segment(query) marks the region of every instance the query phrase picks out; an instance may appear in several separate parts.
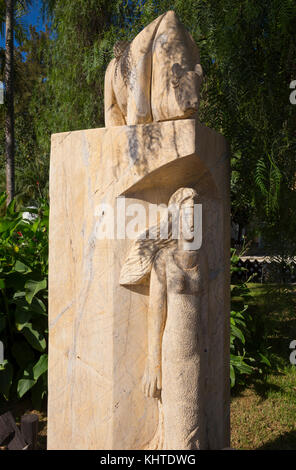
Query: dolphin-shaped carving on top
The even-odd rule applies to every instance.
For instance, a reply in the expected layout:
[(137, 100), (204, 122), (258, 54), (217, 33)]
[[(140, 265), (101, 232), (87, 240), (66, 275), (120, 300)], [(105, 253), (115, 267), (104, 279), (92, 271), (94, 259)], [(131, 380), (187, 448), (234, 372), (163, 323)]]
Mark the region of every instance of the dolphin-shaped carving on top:
[(174, 11), (169, 11), (152, 22), (139, 33), (131, 43), (125, 42), (117, 42), (114, 48), (115, 58), (109, 63), (105, 77), (105, 127), (114, 126), (143, 124), (154, 122), (194, 117), (198, 111), (199, 99), (199, 92), (203, 74), (200, 62), (199, 50), (192, 37), (178, 19)]

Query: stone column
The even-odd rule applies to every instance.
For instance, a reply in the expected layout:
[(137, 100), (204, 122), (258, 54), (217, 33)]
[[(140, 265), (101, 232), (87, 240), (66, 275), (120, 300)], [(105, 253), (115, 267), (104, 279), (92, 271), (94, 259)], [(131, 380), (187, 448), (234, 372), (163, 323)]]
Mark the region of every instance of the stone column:
[(147, 313), (149, 297), (149, 285), (133, 286), (129, 289), (119, 284), (120, 271), (132, 244), (132, 239), (97, 239), (98, 224), (102, 225), (106, 216), (102, 204), (108, 204), (115, 208), (120, 197), (119, 203), (128, 206), (131, 202), (165, 204), (177, 189), (185, 186), (198, 189), (203, 209), (203, 248), (208, 260), (209, 276), (208, 326), (207, 342), (208, 372), (205, 378), (207, 394), (204, 407), (205, 427), (208, 449), (221, 449), (229, 446), (229, 361), (230, 269), (229, 264), (230, 250), (229, 163), (227, 146), (224, 137), (191, 119), (142, 125), (113, 127), (57, 134), (52, 136), (50, 182), (49, 328), (49, 390), (48, 413), (48, 449), (144, 449), (152, 439), (158, 424), (158, 400), (144, 396), (141, 385), (147, 354)]

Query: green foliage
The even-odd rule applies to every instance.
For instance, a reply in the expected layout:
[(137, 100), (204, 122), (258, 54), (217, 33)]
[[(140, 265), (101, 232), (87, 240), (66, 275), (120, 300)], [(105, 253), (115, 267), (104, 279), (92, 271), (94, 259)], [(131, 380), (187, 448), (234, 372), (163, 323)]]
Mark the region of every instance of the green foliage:
[[(231, 387), (234, 387), (237, 382), (240, 383), (243, 381), (245, 375), (250, 375), (253, 371), (253, 366), (249, 364), (253, 360), (246, 355), (245, 342), (246, 342), (245, 337), (247, 329), (246, 321), (248, 316), (248, 306), (245, 302), (247, 301), (250, 294), (247, 285), (245, 283), (231, 287), (231, 297), (233, 298), (237, 296), (243, 300), (243, 304), (242, 309), (237, 310), (231, 309), (230, 320), (230, 373)], [(235, 250), (232, 249), (231, 264), (231, 273), (243, 269), (238, 267), (239, 256), (235, 255)]]
[[(26, 36), (27, 32), (27, 26), (24, 20), (24, 15), (26, 15), (32, 5), (32, 0), (15, 0), (14, 11), (15, 22), (14, 27), (14, 34), (16, 39), (20, 44)], [(3, 36), (5, 35), (5, 27), (6, 5), (6, 0), (0, 0), (0, 35)]]
[[(37, 33), (32, 28), (17, 53), (16, 94), (17, 98), (16, 121), (16, 141), (17, 195), (22, 204), (39, 199), (41, 189), (43, 198), (47, 196), (50, 137), (52, 133), (104, 126), (104, 76), (106, 67), (113, 55), (113, 46), (117, 40), (131, 40), (140, 30), (165, 11), (174, 9), (199, 46), (205, 78), (201, 93), (200, 120), (225, 135), (231, 149), (231, 168), (232, 220), (245, 226), (253, 220), (267, 234), (273, 231), (294, 234), (296, 229), (296, 219), (290, 215), (295, 183), (296, 163), (296, 121), (295, 108), (289, 102), (289, 83), (296, 77), (294, 27), (296, 20), (296, 4), (294, 0), (271, 0), (234, 2), (230, 0), (144, 0), (74, 0), (67, 2), (60, 0), (42, 0), (43, 12), (49, 23), (46, 33)], [(3, 0), (0, 4), (0, 21), (4, 13)], [(0, 129), (0, 154), (3, 137)], [(2, 189), (4, 189), (4, 175), (2, 170)], [(4, 110), (0, 108), (0, 120)]]
[(294, 38), (294, 25), (296, 21), (296, 5), (294, 0), (273, 0), (234, 2), (230, 0), (144, 0), (140, 2), (135, 0), (74, 0), (70, 2), (59, 0), (43, 0), (44, 10), (50, 18), (53, 32), (45, 53), (48, 69), (46, 85), (46, 106), (40, 108), (38, 123), (38, 139), (44, 154), (49, 152), (49, 133), (104, 126), (103, 97), (105, 68), (112, 57), (112, 48), (117, 40), (130, 40), (144, 27), (165, 11), (174, 9), (199, 46), (205, 78), (201, 93), (200, 120), (225, 135), (230, 145), (232, 174), (231, 188), (233, 220), (245, 226), (251, 220), (256, 220), (260, 230), (269, 233), (274, 227), (285, 233), (288, 229), (295, 234), (296, 219), (286, 216), (290, 206), (285, 203), (292, 195), (295, 181), (296, 119), (295, 110), (289, 101), (289, 84), (296, 75), (295, 63), (296, 45)]
[[(41, 109), (46, 106), (45, 93), (47, 66), (44, 53), (49, 36), (49, 31), (37, 33), (31, 26), (27, 37), (22, 40), (21, 46), (17, 47), (15, 51), (15, 133), (16, 144), (15, 151), (16, 190), (17, 206), (35, 203), (39, 199), (48, 197), (48, 172), (49, 167), (48, 142), (46, 152), (41, 144), (42, 140), (39, 134), (39, 122)], [(4, 129), (5, 107), (0, 105), (0, 154), (4, 155)], [(0, 164), (0, 191), (5, 191), (5, 160), (1, 157)], [(46, 136), (47, 142), (51, 141), (48, 130)], [(0, 69), (0, 80), (3, 79)]]
[[(265, 319), (255, 314), (251, 315), (248, 303), (251, 298), (251, 292), (246, 282), (231, 287), (231, 293), (232, 305), (230, 319), (230, 372), (231, 388), (238, 384), (245, 385), (247, 376), (263, 376), (271, 366), (271, 359), (268, 348), (267, 341), (267, 330), (264, 321)], [(245, 268), (238, 267), (239, 257), (232, 248), (231, 253), (231, 272), (244, 270)]]
[(255, 179), (256, 185), (261, 189), (261, 194), (265, 196), (265, 209), (267, 217), (270, 217), (278, 208), (278, 203), (281, 183), (282, 177), (281, 173), (279, 169), (274, 162), (270, 155), (267, 155), (269, 161), (267, 162), (262, 157), (258, 160), (257, 165), (255, 171)]
[(47, 390), (47, 302), (48, 246), (48, 222), (49, 212), (47, 203), (41, 202), (39, 208), (30, 208), (25, 210), (15, 211), (15, 201), (5, 208), (6, 195), (2, 193), (0, 199), (0, 207), (2, 215), (0, 219), (0, 339), (4, 345), (5, 362), (0, 368), (0, 394), (7, 400), (14, 396), (21, 398), (29, 391), (36, 407), (40, 407)]
[[(110, 0), (75, 0), (68, 2), (58, 0), (54, 2), (47, 2), (49, 10), (53, 12), (52, 22), (53, 38), (48, 44), (47, 55), (49, 65), (46, 85), (47, 97), (47, 107), (41, 110), (40, 131), (44, 126), (52, 132), (59, 132), (79, 129), (100, 127), (104, 125), (104, 78), (105, 70), (112, 57), (113, 44), (120, 38), (124, 36), (124, 18), (127, 2)], [(44, 133), (47, 139), (47, 152), (49, 147), (48, 131)]]

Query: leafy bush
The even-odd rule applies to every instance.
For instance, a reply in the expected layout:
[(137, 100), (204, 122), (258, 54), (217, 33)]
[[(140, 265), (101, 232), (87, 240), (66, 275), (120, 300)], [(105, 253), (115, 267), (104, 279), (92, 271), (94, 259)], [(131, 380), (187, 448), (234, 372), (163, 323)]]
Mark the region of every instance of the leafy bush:
[[(245, 384), (246, 376), (263, 375), (267, 369), (271, 367), (270, 359), (268, 353), (266, 342), (266, 329), (264, 325), (264, 319), (255, 315), (251, 315), (248, 303), (252, 297), (251, 292), (247, 284), (251, 279), (252, 275), (246, 282), (232, 286), (231, 289), (231, 295), (232, 305), (230, 319), (230, 370), (231, 388), (238, 384)], [(245, 269), (238, 266), (239, 258), (235, 253), (235, 249), (231, 249), (231, 273)]]
[(49, 209), (46, 202), (41, 201), (39, 208), (32, 208), (16, 211), (14, 201), (6, 208), (6, 193), (0, 193), (0, 210), (4, 215), (0, 217), (0, 339), (4, 346), (4, 362), (0, 366), (0, 394), (7, 400), (13, 397), (21, 398), (30, 391), (34, 406), (39, 409), (47, 390), (47, 310), (48, 306), (47, 287), (48, 261), (48, 225)]

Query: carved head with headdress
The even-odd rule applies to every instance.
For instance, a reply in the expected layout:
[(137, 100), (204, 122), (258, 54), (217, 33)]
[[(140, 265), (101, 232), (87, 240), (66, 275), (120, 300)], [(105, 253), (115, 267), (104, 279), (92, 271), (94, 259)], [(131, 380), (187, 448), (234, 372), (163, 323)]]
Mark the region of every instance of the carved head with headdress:
[(119, 282), (122, 285), (131, 285), (140, 284), (149, 277), (155, 257), (161, 248), (177, 246), (177, 240), (179, 236), (181, 207), (185, 201), (191, 200), (195, 201), (198, 197), (198, 193), (192, 188), (179, 188), (171, 197), (168, 204), (168, 213), (155, 225), (147, 229), (139, 235), (133, 244), (126, 260), (122, 267)]

